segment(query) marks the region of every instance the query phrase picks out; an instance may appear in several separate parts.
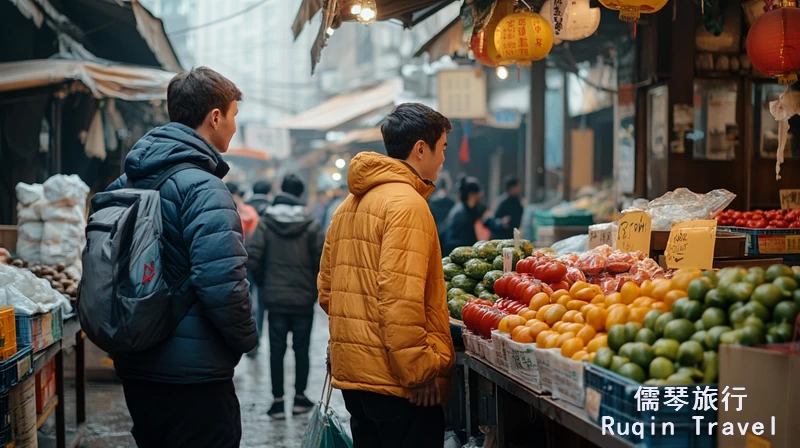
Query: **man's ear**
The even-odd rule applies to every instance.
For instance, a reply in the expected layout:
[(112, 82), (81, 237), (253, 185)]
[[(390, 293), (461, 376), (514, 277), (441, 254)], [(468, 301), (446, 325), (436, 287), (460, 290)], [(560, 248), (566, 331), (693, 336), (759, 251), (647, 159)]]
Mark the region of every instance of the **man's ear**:
[(211, 127), (215, 130), (217, 130), (220, 124), (220, 122), (222, 114), (220, 110), (221, 109), (215, 108), (210, 113), (209, 122), (210, 120)]
[(425, 147), (426, 143), (422, 140), (418, 140), (415, 144), (413, 150), (413, 152), (416, 157), (421, 158), (424, 156)]

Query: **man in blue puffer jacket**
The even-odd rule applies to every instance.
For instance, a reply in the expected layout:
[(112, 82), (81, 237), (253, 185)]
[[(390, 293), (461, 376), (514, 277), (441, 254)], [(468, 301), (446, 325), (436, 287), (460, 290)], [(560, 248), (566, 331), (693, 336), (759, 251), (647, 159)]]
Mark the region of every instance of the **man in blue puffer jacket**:
[(169, 338), (147, 351), (114, 354), (115, 368), (123, 383), (126, 400), (134, 424), (132, 433), (139, 447), (238, 447), (241, 437), (240, 409), (233, 382), (234, 369), (243, 355), (257, 346), (257, 332), (252, 315), (246, 271), (247, 253), (244, 246), (241, 222), (232, 197), (222, 180), (229, 168), (222, 158), (236, 129), (235, 118), (242, 93), (231, 81), (210, 69), (202, 67), (176, 75), (168, 84), (169, 124), (152, 130), (135, 144), (125, 160), (125, 174), (107, 189), (122, 189), (129, 178), (137, 188), (144, 188), (172, 165), (189, 162), (197, 167), (176, 172), (160, 189), (164, 233), (162, 253), (165, 279), (172, 284), (186, 273), (190, 273), (188, 286), (197, 301)]

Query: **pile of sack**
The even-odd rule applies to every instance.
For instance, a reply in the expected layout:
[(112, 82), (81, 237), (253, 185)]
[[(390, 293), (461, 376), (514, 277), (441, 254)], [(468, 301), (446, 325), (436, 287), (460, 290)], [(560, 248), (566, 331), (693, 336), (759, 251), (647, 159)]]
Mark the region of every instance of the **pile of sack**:
[(38, 262), (53, 266), (61, 264), (67, 267), (75, 267), (80, 273), (80, 256), (85, 245), (86, 206), (89, 187), (76, 175), (59, 175), (50, 178), (43, 184), (17, 184), (16, 193), (18, 201), (17, 212), (18, 233), (17, 256), (31, 262)]

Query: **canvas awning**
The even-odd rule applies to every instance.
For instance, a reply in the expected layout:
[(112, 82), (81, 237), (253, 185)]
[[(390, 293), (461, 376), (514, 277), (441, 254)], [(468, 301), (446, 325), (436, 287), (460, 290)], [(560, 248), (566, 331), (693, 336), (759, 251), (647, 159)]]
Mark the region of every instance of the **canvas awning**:
[(328, 100), (316, 107), (289, 118), (282, 120), (273, 127), (297, 130), (308, 130), (329, 131), (379, 110), (393, 105), (397, 96), (403, 89), (402, 80), (398, 77), (370, 88), (347, 94), (339, 95)]
[(79, 81), (87, 87), (96, 98), (113, 98), (130, 101), (166, 100), (167, 86), (174, 73), (150, 68), (116, 65), (106, 66), (92, 62), (80, 61), (47, 59), (0, 63), (0, 92), (26, 89), (62, 83), (73, 80)]
[[(451, 3), (458, 0), (376, 0), (377, 20), (382, 21), (394, 19), (400, 21), (407, 28), (411, 28)], [(295, 38), (302, 32), (304, 25), (312, 19), (322, 7), (324, 0), (303, 0), (292, 26)], [(347, 21), (356, 21), (356, 17), (347, 10), (342, 9), (336, 22)]]
[(430, 56), (430, 61), (435, 61), (445, 56), (450, 56), (459, 51), (465, 46), (464, 37), (463, 22), (461, 17), (457, 17), (423, 45), (419, 49), (414, 56), (419, 57), (428, 52)]

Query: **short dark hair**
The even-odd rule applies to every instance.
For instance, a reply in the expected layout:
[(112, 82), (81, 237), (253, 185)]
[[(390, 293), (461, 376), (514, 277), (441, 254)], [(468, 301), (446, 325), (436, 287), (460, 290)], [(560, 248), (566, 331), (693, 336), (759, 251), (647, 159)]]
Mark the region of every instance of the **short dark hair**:
[(464, 175), (462, 175), (458, 181), (459, 197), (462, 202), (466, 202), (466, 201), (471, 193), (477, 193), (482, 191), (482, 188), (477, 178)]
[(506, 192), (507, 192), (513, 188), (520, 184), (520, 180), (512, 175), (508, 175), (503, 180)]
[(452, 126), (449, 120), (440, 113), (423, 104), (415, 103), (405, 103), (397, 106), (386, 118), (381, 128), (385, 148), (389, 156), (396, 159), (407, 160), (414, 145), (421, 140), (428, 144), (435, 152), (437, 142), (443, 134), (451, 131)]
[(260, 194), (267, 195), (271, 192), (272, 186), (271, 182), (266, 180), (262, 180), (255, 182), (252, 188), (254, 194)]
[(168, 110), (170, 121), (180, 123), (195, 129), (199, 127), (209, 112), (215, 109), (219, 109), (226, 115), (232, 101), (241, 101), (243, 97), (242, 93), (233, 82), (215, 71), (205, 67), (198, 67), (178, 74), (169, 82), (167, 96)]
[(237, 195), (241, 196), (241, 191), (237, 184), (236, 184), (232, 182), (226, 182), (225, 185), (232, 196), (233, 195)]
[(297, 197), (302, 197), (305, 187), (304, 183), (300, 177), (295, 174), (291, 173), (286, 175), (283, 179), (281, 186), (281, 190), (285, 193), (287, 193)]

